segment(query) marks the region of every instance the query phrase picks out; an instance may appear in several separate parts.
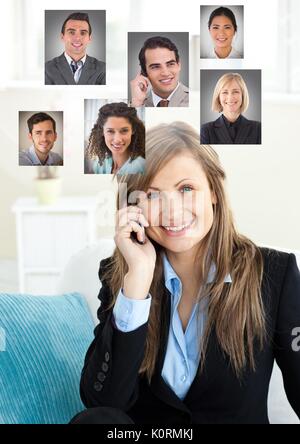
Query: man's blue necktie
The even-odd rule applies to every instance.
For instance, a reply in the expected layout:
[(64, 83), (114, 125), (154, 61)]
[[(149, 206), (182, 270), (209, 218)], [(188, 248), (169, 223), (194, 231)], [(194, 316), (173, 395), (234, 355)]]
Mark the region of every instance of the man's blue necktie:
[(76, 62), (72, 60), (71, 63), (71, 67), (74, 75), (77, 70), (78, 68), (78, 66), (77, 62)]

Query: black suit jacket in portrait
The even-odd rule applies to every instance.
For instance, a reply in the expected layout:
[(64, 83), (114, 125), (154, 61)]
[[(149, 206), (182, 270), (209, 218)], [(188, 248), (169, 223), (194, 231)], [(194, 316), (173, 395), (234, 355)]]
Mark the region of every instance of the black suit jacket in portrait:
[[(63, 54), (45, 63), (45, 85), (76, 85), (72, 72), (64, 54)], [(105, 63), (87, 55), (79, 80), (78, 85), (106, 85), (106, 70)]]
[(205, 144), (261, 144), (261, 122), (249, 120), (243, 116), (241, 116), (241, 120), (238, 132), (234, 143), (230, 137), (230, 136), (225, 123), (221, 114), (217, 120), (203, 124), (201, 127), (200, 136), (200, 143)]
[[(157, 363), (154, 376), (149, 384), (146, 378), (138, 373), (143, 357), (148, 323), (131, 332), (124, 333), (113, 327), (112, 310), (107, 308), (112, 296), (110, 290), (104, 280), (99, 296), (102, 305), (98, 311), (100, 323), (95, 330), (95, 338), (87, 352), (82, 373), (80, 388), (82, 400), (87, 407), (106, 406), (115, 407), (124, 411), (138, 424), (212, 424), (223, 423), (243, 424), (268, 423), (267, 402), (269, 383), (275, 358), (282, 372), (286, 394), (296, 414), (300, 417), (300, 352), (292, 344), (294, 340), (293, 329), (300, 326), (300, 275), (294, 255), (261, 248), (264, 261), (264, 270), (262, 286), (262, 297), (266, 315), (267, 341), (262, 350), (255, 344), (256, 371), (252, 371), (249, 366), (245, 368), (242, 377), (238, 379), (230, 364), (228, 356), (221, 350), (214, 330), (209, 339), (206, 360), (203, 373), (197, 374), (185, 398), (181, 401), (164, 381), (161, 375), (167, 344), (168, 326), (170, 315), (170, 294), (166, 288), (163, 296), (166, 301), (163, 317), (167, 325), (162, 334)], [(103, 271), (111, 259), (106, 259), (101, 262), (99, 275), (102, 280)]]

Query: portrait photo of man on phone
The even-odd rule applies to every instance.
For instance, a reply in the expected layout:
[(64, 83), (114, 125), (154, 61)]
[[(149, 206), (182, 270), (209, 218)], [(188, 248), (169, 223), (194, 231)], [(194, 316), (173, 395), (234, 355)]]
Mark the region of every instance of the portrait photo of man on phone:
[[(130, 84), (130, 94), (132, 106), (138, 107), (142, 106), (149, 107), (187, 107), (189, 104), (189, 88), (184, 84), (188, 83), (188, 33), (173, 33), (178, 43), (165, 35), (154, 35), (146, 38), (138, 54), (139, 67), (136, 76), (132, 71), (133, 67), (131, 62), (137, 45), (137, 41), (144, 37), (145, 33), (129, 33), (128, 48), (128, 53), (132, 56), (128, 58), (128, 78), (131, 79)], [(183, 61), (179, 53), (178, 45), (185, 55)], [(184, 83), (180, 82), (183, 78)]]

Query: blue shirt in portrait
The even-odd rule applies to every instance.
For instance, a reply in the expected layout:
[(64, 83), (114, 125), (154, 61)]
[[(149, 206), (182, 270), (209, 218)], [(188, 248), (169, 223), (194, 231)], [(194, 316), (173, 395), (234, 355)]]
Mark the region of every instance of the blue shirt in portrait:
[[(133, 159), (130, 157), (122, 166), (117, 173), (119, 175), (144, 173), (145, 169), (145, 159), (139, 155), (137, 158)], [(105, 158), (103, 163), (104, 164), (100, 165), (98, 159), (94, 160), (92, 165), (92, 169), (95, 174), (112, 174), (113, 160), (111, 156)]]

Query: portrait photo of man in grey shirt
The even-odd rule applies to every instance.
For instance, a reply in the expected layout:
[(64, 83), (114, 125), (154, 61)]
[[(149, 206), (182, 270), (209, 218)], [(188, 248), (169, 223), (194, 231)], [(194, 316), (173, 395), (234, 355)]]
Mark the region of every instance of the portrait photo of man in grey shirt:
[(19, 152), (19, 166), (46, 165), (63, 165), (63, 159), (59, 154), (51, 151), (52, 150), (57, 139), (56, 124), (55, 120), (48, 114), (43, 112), (33, 114), (27, 121), (28, 129), (28, 137), (32, 144), (30, 147)]

